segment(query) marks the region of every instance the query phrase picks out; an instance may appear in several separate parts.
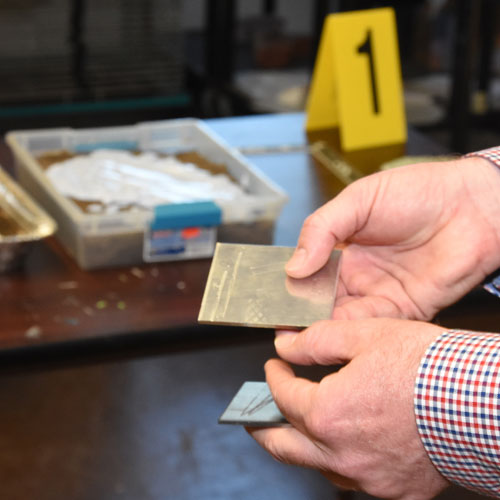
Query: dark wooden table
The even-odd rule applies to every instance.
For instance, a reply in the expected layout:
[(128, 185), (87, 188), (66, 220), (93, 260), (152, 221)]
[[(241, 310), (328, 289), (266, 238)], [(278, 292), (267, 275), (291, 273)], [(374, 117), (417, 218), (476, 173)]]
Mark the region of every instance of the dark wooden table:
[[(25, 266), (18, 271), (0, 276), (0, 350), (88, 341), (118, 339), (155, 333), (173, 335), (196, 326), (199, 307), (210, 263), (209, 259), (157, 264), (93, 271), (81, 271), (55, 239), (51, 238), (35, 247), (26, 260)], [(305, 148), (307, 142), (302, 129), (303, 114), (265, 115), (237, 118), (208, 120), (208, 124), (232, 146), (241, 149), (253, 163), (288, 193), (290, 199), (277, 220), (274, 243), (281, 245), (294, 245), (305, 217), (337, 193), (341, 186), (327, 170), (313, 161)], [(441, 154), (443, 150), (414, 131), (410, 131), (406, 154), (411, 155)], [(13, 161), (6, 146), (0, 148), (0, 164), (10, 168)], [(474, 311), (466, 314), (467, 318), (474, 318)]]

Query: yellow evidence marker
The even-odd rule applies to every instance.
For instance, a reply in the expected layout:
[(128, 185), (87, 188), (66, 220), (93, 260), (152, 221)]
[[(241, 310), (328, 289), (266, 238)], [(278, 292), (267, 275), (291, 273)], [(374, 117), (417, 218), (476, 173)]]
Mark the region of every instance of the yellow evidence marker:
[(407, 135), (400, 62), (394, 11), (390, 8), (366, 10), (331, 14), (326, 17), (320, 42), (307, 103), (307, 116), (305, 128), (308, 132), (331, 128), (339, 128), (342, 151), (351, 151), (406, 142)]

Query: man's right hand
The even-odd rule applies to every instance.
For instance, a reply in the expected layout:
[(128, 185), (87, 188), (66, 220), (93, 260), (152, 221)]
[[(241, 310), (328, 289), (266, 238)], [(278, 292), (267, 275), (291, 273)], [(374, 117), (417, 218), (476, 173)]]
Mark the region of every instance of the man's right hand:
[(500, 266), (500, 171), (486, 160), (478, 158), (467, 158), (454, 161), (420, 164), (403, 167), (365, 177), (344, 189), (339, 195), (309, 216), (304, 223), (295, 253), (286, 268), (288, 275), (297, 278), (306, 277), (322, 267), (335, 246), (345, 244), (339, 284), (339, 295), (333, 317), (339, 319), (357, 319), (380, 316), (429, 320), (442, 308), (456, 301)]

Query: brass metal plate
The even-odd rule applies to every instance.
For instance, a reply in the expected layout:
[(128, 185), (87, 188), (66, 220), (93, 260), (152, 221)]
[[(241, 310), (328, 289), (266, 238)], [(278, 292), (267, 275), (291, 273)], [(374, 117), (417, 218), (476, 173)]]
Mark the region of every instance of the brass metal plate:
[(333, 310), (337, 285), (341, 251), (335, 249), (326, 265), (312, 276), (302, 279), (294, 279), (287, 276), (284, 267), (294, 251), (293, 247), (217, 243), (206, 286), (198, 319), (199, 323), (204, 323), (269, 328), (304, 328), (318, 320), (330, 318)]

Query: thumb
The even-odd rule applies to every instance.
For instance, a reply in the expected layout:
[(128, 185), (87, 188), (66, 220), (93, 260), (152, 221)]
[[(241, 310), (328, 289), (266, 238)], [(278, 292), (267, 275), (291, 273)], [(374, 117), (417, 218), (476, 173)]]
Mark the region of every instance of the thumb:
[[(365, 348), (373, 343), (385, 331), (394, 329), (401, 320), (383, 319), (369, 319), (365, 320), (329, 320), (319, 321), (299, 333), (288, 332), (276, 335), (275, 344), (278, 355), (283, 359), (291, 363), (302, 365), (326, 365), (345, 364), (361, 353)], [(394, 321), (397, 325), (388, 325)]]
[(327, 261), (335, 245), (344, 242), (353, 236), (358, 230), (364, 226), (369, 216), (369, 211), (377, 189), (374, 180), (369, 176), (350, 185), (334, 198), (311, 214), (304, 222), (298, 239), (297, 248), (285, 267), (287, 274), (294, 278), (304, 278), (319, 270)]

